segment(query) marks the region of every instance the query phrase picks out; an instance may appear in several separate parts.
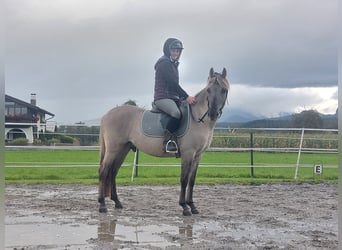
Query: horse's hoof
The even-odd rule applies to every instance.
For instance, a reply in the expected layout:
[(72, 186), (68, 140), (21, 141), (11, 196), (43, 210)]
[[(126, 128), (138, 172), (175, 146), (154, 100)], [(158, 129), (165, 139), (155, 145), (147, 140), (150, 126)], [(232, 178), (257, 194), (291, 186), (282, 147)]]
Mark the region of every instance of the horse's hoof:
[(192, 213), (193, 214), (199, 214), (199, 212), (195, 206), (193, 202), (189, 203), (188, 202), (188, 207), (189, 205)]
[(107, 213), (107, 208), (105, 207), (100, 207), (99, 210), (100, 213)]
[(121, 203), (117, 203), (116, 205), (115, 203), (115, 208), (118, 209), (122, 209), (123, 207)]
[(183, 216), (191, 216), (192, 214), (193, 213), (189, 210), (191, 209), (184, 209), (183, 212)]
[(197, 208), (193, 208), (192, 210), (191, 208), (191, 213), (194, 214), (199, 214), (199, 210), (198, 212)]

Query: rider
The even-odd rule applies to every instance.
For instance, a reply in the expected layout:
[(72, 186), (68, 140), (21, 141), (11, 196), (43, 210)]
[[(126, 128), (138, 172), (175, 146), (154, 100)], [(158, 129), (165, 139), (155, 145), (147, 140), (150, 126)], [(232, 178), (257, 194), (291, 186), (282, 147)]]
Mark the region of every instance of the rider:
[(196, 102), (195, 97), (188, 95), (179, 84), (179, 73), (178, 71), (179, 59), (183, 49), (183, 45), (181, 41), (175, 38), (168, 38), (165, 42), (163, 48), (164, 55), (158, 59), (155, 65), (155, 76), (154, 99), (154, 103), (156, 107), (170, 116), (170, 118), (166, 121), (161, 121), (164, 131), (164, 152), (178, 153), (178, 148), (174, 132), (178, 129), (181, 117), (181, 113), (179, 107), (181, 99), (185, 99), (189, 104), (193, 104)]

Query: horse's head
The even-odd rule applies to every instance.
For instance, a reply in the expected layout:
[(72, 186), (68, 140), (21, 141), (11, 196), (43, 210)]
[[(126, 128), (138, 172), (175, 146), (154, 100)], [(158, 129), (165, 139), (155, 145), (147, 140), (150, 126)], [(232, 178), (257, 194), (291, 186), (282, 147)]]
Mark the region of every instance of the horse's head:
[(227, 72), (225, 68), (223, 68), (222, 73), (220, 73), (214, 72), (213, 68), (211, 68), (209, 73), (208, 82), (206, 89), (207, 93), (208, 109), (208, 115), (210, 119), (210, 120), (214, 121), (218, 119), (221, 115), (222, 114), (222, 110), (226, 102), (229, 88), (229, 83), (227, 79), (226, 80)]

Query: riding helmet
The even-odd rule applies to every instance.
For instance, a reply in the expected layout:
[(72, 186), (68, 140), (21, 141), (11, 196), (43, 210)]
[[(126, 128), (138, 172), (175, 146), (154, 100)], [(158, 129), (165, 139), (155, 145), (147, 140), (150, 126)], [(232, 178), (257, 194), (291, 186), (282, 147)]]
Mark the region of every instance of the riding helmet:
[(182, 52), (183, 48), (183, 45), (181, 41), (175, 38), (168, 38), (165, 42), (163, 48), (164, 56), (165, 54), (168, 58), (170, 55), (170, 50), (173, 49), (180, 49)]

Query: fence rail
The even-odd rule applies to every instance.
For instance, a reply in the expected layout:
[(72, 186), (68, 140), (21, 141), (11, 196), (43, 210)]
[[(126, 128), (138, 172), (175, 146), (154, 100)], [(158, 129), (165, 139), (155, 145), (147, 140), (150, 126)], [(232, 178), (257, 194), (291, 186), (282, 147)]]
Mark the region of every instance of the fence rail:
[[(325, 153), (338, 154), (338, 129), (317, 129), (295, 128), (254, 128), (250, 129), (240, 128), (215, 128), (213, 141), (207, 152), (250, 152), (250, 164), (228, 164), (230, 163), (219, 164), (215, 163), (211, 164), (200, 164), (201, 167), (250, 167), (252, 177), (254, 173), (254, 168), (263, 167), (296, 167), (295, 179), (297, 175), (301, 153), (312, 153), (316, 154), (321, 153)], [(255, 163), (253, 152), (298, 153), (297, 163), (289, 164), (271, 164)], [(76, 146), (64, 145), (59, 143), (48, 146), (40, 145), (41, 146), (34, 145), (20, 146), (6, 145), (6, 150), (99, 150), (99, 146)], [(63, 164), (63, 167), (93, 167), (98, 166), (98, 163), (65, 163), (61, 164), (55, 163), (16, 163), (17, 165), (7, 162), (5, 167), (59, 167)], [(140, 163), (138, 158), (139, 152), (137, 150), (133, 163), (124, 163), (123, 166), (133, 166), (137, 176), (138, 171), (138, 167), (151, 166), (157, 166), (157, 164), (145, 163)], [(96, 134), (78, 134), (74, 133), (70, 134), (64, 133), (64, 135), (81, 136), (99, 136)], [(178, 166), (178, 164), (158, 164), (158, 166)], [(300, 164), (300, 167), (312, 167), (312, 165)], [(331, 166), (325, 165), (326, 168), (338, 168), (332, 164)], [(278, 145), (285, 145), (287, 144), (292, 146), (281, 147)], [(231, 144), (239, 144), (236, 146), (228, 146)], [(305, 132), (309, 133), (306, 136)], [(273, 145), (270, 148), (269, 144)]]
[[(52, 146), (54, 145), (48, 146), (40, 146), (28, 145), (26, 146), (6, 146), (4, 147), (8, 150), (92, 150), (96, 151), (100, 149), (100, 147), (98, 146)], [(299, 148), (257, 148), (253, 147), (253, 148), (249, 147), (245, 148), (231, 148), (211, 147), (206, 150), (209, 152), (237, 152), (252, 151), (250, 150), (261, 152), (298, 152)], [(311, 148), (302, 148), (302, 152), (309, 153), (338, 153), (338, 149)]]

